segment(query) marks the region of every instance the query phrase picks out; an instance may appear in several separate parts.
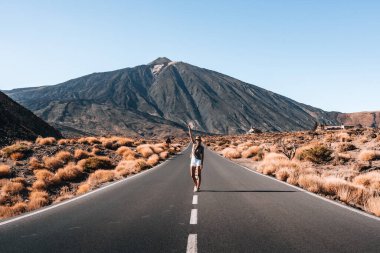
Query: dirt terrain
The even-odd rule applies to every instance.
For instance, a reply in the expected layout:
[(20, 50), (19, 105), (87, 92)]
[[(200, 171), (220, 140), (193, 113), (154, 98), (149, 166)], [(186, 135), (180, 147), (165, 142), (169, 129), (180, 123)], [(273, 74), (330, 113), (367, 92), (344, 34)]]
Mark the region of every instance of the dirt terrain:
[(301, 187), (307, 190), (365, 211), (380, 216), (380, 129), (368, 129), (370, 128), (335, 131), (300, 132), (282, 133), (268, 133), (245, 135), (206, 137), (206, 144), (209, 148), (230, 159), (244, 166), (264, 174), (269, 175), (293, 185)]
[(183, 139), (174, 139), (170, 145), (156, 139), (143, 139), (120, 137), (86, 137), (75, 139), (63, 139), (57, 140), (53, 137), (37, 138), (35, 142), (19, 141), (9, 146), (2, 148), (0, 152), (0, 218), (10, 217), (25, 212), (34, 210), (50, 204), (62, 201), (87, 192), (109, 182), (121, 179), (153, 167), (182, 150), (186, 143)]

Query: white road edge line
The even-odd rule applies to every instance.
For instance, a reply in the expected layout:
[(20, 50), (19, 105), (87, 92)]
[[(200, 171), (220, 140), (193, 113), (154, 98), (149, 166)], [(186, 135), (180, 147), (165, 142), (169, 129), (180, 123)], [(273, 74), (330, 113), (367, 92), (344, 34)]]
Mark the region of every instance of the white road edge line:
[(189, 234), (188, 238), (187, 247), (186, 253), (197, 253), (198, 249), (197, 248), (197, 234)]
[(191, 211), (190, 224), (192, 225), (196, 225), (198, 220), (197, 213), (198, 215), (198, 210), (196, 209), (192, 209)]
[(192, 205), (193, 203), (193, 205), (197, 205), (198, 203), (198, 195), (193, 195)]
[[(104, 190), (108, 188), (124, 182), (127, 181), (135, 179), (143, 175), (150, 173), (155, 170), (161, 167), (170, 161), (172, 159), (167, 159), (162, 163), (152, 168), (139, 173), (134, 175), (120, 180), (109, 184), (84, 194), (65, 201), (57, 204), (54, 204), (38, 210), (23, 214), (20, 216), (13, 218), (11, 218), (2, 222), (0, 222), (0, 226), (8, 224), (12, 222), (18, 221), (34, 215), (42, 213), (47, 211), (78, 200), (84, 198), (88, 196)], [(176, 154), (173, 158), (178, 155), (183, 153), (184, 152), (189, 148), (190, 144), (185, 148), (180, 152), (181, 153)]]
[(283, 181), (281, 181), (273, 177), (266, 175), (260, 173), (234, 162), (229, 160), (215, 152), (209, 149), (210, 151), (214, 153), (218, 156), (237, 166), (246, 170), (250, 172), (270, 179), (275, 181), (286, 185), (296, 189), (312, 196), (328, 202), (351, 211), (362, 215), (375, 220), (380, 221), (380, 218), (360, 210), (358, 210), (354, 208), (337, 202), (318, 195), (314, 193), (308, 191), (296, 186), (287, 183)]

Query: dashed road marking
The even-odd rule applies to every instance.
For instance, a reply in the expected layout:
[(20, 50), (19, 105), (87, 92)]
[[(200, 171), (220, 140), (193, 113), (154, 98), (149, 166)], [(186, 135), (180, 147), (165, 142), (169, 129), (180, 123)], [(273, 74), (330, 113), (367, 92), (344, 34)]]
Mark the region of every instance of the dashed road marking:
[(198, 249), (197, 251), (197, 234), (189, 234), (188, 238), (187, 247), (187, 248), (186, 252), (189, 253), (197, 253)]
[(197, 219), (198, 221), (197, 217), (198, 211), (197, 209), (192, 209), (191, 211), (190, 224), (192, 225), (196, 225), (197, 223)]
[(193, 197), (192, 204), (197, 205), (198, 203), (198, 195), (194, 195)]

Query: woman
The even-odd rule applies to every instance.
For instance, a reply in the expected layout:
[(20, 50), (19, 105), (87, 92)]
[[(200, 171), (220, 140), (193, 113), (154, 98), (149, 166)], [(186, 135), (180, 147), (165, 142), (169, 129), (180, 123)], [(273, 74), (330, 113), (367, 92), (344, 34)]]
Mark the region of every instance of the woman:
[(190, 125), (188, 125), (190, 139), (193, 144), (191, 155), (191, 158), (190, 173), (194, 183), (194, 192), (196, 192), (200, 191), (201, 179), (201, 171), (203, 167), (204, 157), (204, 148), (202, 144), (201, 145), (202, 141), (200, 136), (196, 136), (195, 141), (194, 138), (193, 138)]

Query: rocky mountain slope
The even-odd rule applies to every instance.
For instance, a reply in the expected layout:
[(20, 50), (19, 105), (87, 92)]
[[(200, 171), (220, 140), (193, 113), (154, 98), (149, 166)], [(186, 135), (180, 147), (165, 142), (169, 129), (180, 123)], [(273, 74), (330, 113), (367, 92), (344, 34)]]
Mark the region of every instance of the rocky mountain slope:
[(7, 91), (8, 95), (66, 134), (73, 135), (89, 135), (122, 134), (151, 136), (165, 134), (184, 134), (186, 125), (190, 121), (196, 121), (197, 130), (208, 133), (225, 134), (243, 133), (252, 126), (263, 130), (278, 131), (302, 130), (312, 128), (316, 121), (327, 124), (337, 124), (336, 116), (330, 113), (295, 101), (251, 84), (246, 83), (220, 73), (181, 62), (174, 62), (166, 58), (159, 58), (148, 64), (109, 72), (95, 73), (67, 81), (57, 85), (33, 88), (26, 88)]
[(341, 113), (337, 115), (337, 121), (341, 122), (343, 124), (348, 125), (352, 125), (356, 126), (361, 125), (364, 127), (379, 128), (380, 126), (380, 112), (378, 111), (376, 112), (368, 112), (348, 113)]
[(5, 93), (0, 92), (0, 146), (5, 145), (13, 141), (18, 139), (27, 140), (33, 140), (40, 135), (44, 137), (49, 136), (59, 138), (63, 136), (58, 131), (42, 120), (35, 115), (30, 111), (20, 105), (4, 94)]

